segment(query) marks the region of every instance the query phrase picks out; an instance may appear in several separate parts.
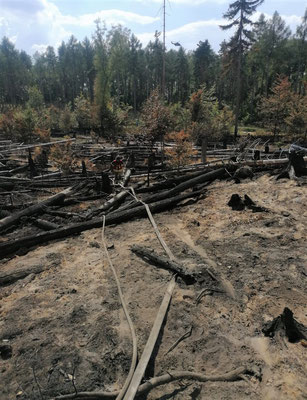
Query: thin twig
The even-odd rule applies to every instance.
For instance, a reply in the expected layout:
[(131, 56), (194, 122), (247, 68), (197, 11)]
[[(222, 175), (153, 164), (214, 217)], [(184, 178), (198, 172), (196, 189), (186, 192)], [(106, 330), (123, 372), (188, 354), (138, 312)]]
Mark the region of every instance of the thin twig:
[(72, 377), (71, 381), (74, 389), (75, 391), (76, 396), (77, 394), (77, 389), (75, 385), (75, 375), (76, 365), (74, 364), (72, 373)]
[(199, 304), (200, 301), (204, 295), (209, 294), (210, 294), (210, 292), (224, 293), (224, 291), (222, 290), (216, 289), (212, 289), (206, 288), (202, 290), (198, 295), (196, 299), (196, 304)]
[(42, 394), (41, 388), (38, 382), (35, 371), (34, 366), (32, 366), (32, 370), (35, 382), (38, 388), (41, 400), (45, 399), (44, 398)]
[[(164, 375), (157, 377), (152, 378), (148, 381), (139, 386), (137, 393), (138, 395), (146, 393), (159, 386), (175, 381), (179, 381), (183, 379), (188, 380), (192, 380), (202, 382), (218, 382), (216, 381), (232, 382), (242, 380), (242, 375), (248, 373), (255, 373), (249, 368), (244, 367), (240, 367), (225, 374), (213, 376), (209, 376), (201, 374), (188, 371), (176, 371), (168, 372)], [(97, 391), (95, 392), (79, 392), (77, 395), (73, 394), (63, 395), (55, 397), (55, 400), (84, 399), (94, 400), (98, 400), (115, 399), (119, 392), (109, 392)]]
[(165, 356), (175, 348), (180, 342), (189, 337), (190, 337), (193, 329), (193, 326), (191, 325), (190, 329), (185, 333), (178, 339), (176, 341), (166, 352), (164, 355)]

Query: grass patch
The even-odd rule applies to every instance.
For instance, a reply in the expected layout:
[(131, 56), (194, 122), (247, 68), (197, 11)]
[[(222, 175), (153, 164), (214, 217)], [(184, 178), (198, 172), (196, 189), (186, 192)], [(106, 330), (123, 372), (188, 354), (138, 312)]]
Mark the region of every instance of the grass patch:
[(273, 134), (267, 128), (263, 128), (255, 126), (250, 125), (248, 126), (239, 126), (238, 131), (239, 135), (241, 136), (245, 136), (249, 135), (254, 136), (270, 136)]

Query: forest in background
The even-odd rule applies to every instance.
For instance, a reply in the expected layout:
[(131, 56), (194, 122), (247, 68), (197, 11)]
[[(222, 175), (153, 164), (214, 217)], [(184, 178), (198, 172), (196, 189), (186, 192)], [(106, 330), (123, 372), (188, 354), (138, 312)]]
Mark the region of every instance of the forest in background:
[[(73, 36), (56, 49), (49, 46), (44, 53), (37, 53), (32, 57), (24, 51), (19, 51), (5, 36), (0, 43), (0, 133), (3, 137), (23, 142), (48, 141), (52, 132), (80, 132), (115, 140), (123, 134), (128, 135), (138, 133), (153, 141), (172, 131), (172, 139), (185, 143), (190, 136), (193, 140), (205, 137), (210, 139), (226, 141), (234, 131), (236, 137), (238, 124), (262, 127), (275, 137), (284, 132), (296, 140), (300, 137), (306, 139), (307, 101), (307, 9), (296, 32), (292, 33), (277, 11), (269, 20), (262, 14), (256, 23), (251, 23), (250, 16), (263, 1), (245, 1), (230, 4), (222, 29), (235, 28), (235, 33), (229, 41), (221, 43), (219, 52), (215, 53), (207, 40), (199, 41), (196, 50), (187, 51), (178, 43), (174, 43), (174, 49), (165, 49), (165, 82), (163, 82), (163, 45), (157, 32), (154, 39), (145, 48), (131, 31), (119, 25), (107, 30), (99, 20), (92, 38), (79, 41)], [(239, 4), (246, 4), (242, 13)]]

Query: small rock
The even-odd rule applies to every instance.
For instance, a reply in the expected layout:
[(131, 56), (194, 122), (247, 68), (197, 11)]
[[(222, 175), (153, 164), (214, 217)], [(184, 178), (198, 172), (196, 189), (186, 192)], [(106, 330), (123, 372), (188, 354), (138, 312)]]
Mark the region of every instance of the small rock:
[(92, 247), (96, 248), (100, 248), (100, 244), (96, 241), (93, 241), (89, 243), (89, 246)]

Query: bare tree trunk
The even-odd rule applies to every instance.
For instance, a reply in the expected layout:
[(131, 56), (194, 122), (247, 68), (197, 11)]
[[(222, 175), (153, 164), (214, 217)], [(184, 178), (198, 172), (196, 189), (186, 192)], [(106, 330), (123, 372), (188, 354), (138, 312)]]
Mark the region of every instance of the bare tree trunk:
[(206, 163), (207, 159), (207, 147), (208, 141), (206, 136), (202, 136), (201, 143), (201, 155), (202, 163)]

